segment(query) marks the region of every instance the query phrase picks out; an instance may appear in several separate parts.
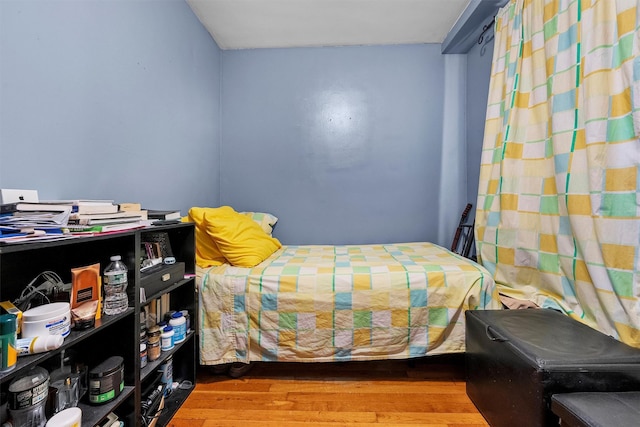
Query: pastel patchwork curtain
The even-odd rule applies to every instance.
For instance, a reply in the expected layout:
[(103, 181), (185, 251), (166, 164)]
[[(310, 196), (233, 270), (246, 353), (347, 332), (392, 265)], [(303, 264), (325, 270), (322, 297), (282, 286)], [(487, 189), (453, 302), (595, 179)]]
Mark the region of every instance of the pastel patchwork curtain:
[(477, 251), (482, 264), (492, 272), (501, 292), (510, 297), (532, 301), (541, 306), (559, 309), (597, 329), (640, 348), (640, 217), (639, 189), (640, 181), (640, 77), (638, 0), (511, 0), (496, 16), (495, 43), (479, 187), (476, 222)]

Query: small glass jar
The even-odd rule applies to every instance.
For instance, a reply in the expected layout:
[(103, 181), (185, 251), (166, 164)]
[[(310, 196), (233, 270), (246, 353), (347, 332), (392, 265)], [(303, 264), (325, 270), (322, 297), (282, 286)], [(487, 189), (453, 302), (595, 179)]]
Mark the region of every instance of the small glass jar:
[(154, 327), (149, 328), (147, 332), (147, 342), (148, 344), (161, 341), (160, 340), (161, 335), (162, 331), (161, 328), (157, 326), (152, 326)]
[(147, 344), (147, 355), (148, 361), (154, 361), (158, 359), (160, 357), (161, 353), (160, 341), (159, 340), (155, 342)]
[(145, 343), (141, 343), (140, 346), (140, 367), (143, 368), (147, 365), (148, 354), (147, 353), (147, 346)]
[(155, 361), (160, 357), (161, 351), (160, 343), (161, 331), (160, 327), (156, 326), (152, 326), (147, 332), (147, 355), (148, 361)]

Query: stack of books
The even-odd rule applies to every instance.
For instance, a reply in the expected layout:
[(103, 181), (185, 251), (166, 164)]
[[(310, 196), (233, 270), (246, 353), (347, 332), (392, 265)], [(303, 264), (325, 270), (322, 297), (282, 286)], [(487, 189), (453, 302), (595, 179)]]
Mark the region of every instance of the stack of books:
[(180, 210), (164, 210), (148, 209), (148, 219), (156, 221), (177, 221), (181, 219), (181, 214)]
[(73, 206), (67, 226), (71, 233), (101, 233), (126, 230), (138, 228), (148, 225), (148, 218), (146, 210), (141, 209), (140, 204), (135, 203), (117, 204), (112, 200), (77, 200), (73, 201), (65, 201)]
[(115, 232), (145, 227), (154, 223), (180, 220), (181, 215), (179, 210), (154, 210), (142, 209), (140, 203), (122, 203), (118, 204), (113, 200), (78, 199), (70, 200), (38, 200), (36, 195), (31, 202), (19, 201), (0, 205), (0, 242), (9, 241), (23, 241), (28, 237), (38, 237), (42, 239), (55, 236), (57, 238)]

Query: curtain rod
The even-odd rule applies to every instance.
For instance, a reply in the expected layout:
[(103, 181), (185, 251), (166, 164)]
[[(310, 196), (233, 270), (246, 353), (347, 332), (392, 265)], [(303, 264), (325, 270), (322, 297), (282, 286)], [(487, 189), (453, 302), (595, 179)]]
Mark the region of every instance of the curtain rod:
[(483, 28), (482, 32), (479, 37), (478, 42), (478, 44), (482, 44), (484, 37), (485, 33), (491, 28), (495, 22), (495, 16), (494, 16), (491, 21), (487, 24), (483, 26)]

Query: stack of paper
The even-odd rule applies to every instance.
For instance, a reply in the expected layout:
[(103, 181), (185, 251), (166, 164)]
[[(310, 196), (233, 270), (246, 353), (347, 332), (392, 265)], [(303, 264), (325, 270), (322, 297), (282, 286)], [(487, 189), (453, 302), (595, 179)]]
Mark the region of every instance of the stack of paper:
[(59, 227), (67, 225), (71, 211), (71, 206), (45, 204), (25, 202), (6, 204), (0, 208), (0, 225), (24, 226), (35, 227), (55, 226)]
[(54, 205), (24, 202), (0, 205), (0, 242), (21, 242), (27, 240), (59, 239), (65, 237), (66, 227), (68, 223), (71, 210), (71, 206)]

